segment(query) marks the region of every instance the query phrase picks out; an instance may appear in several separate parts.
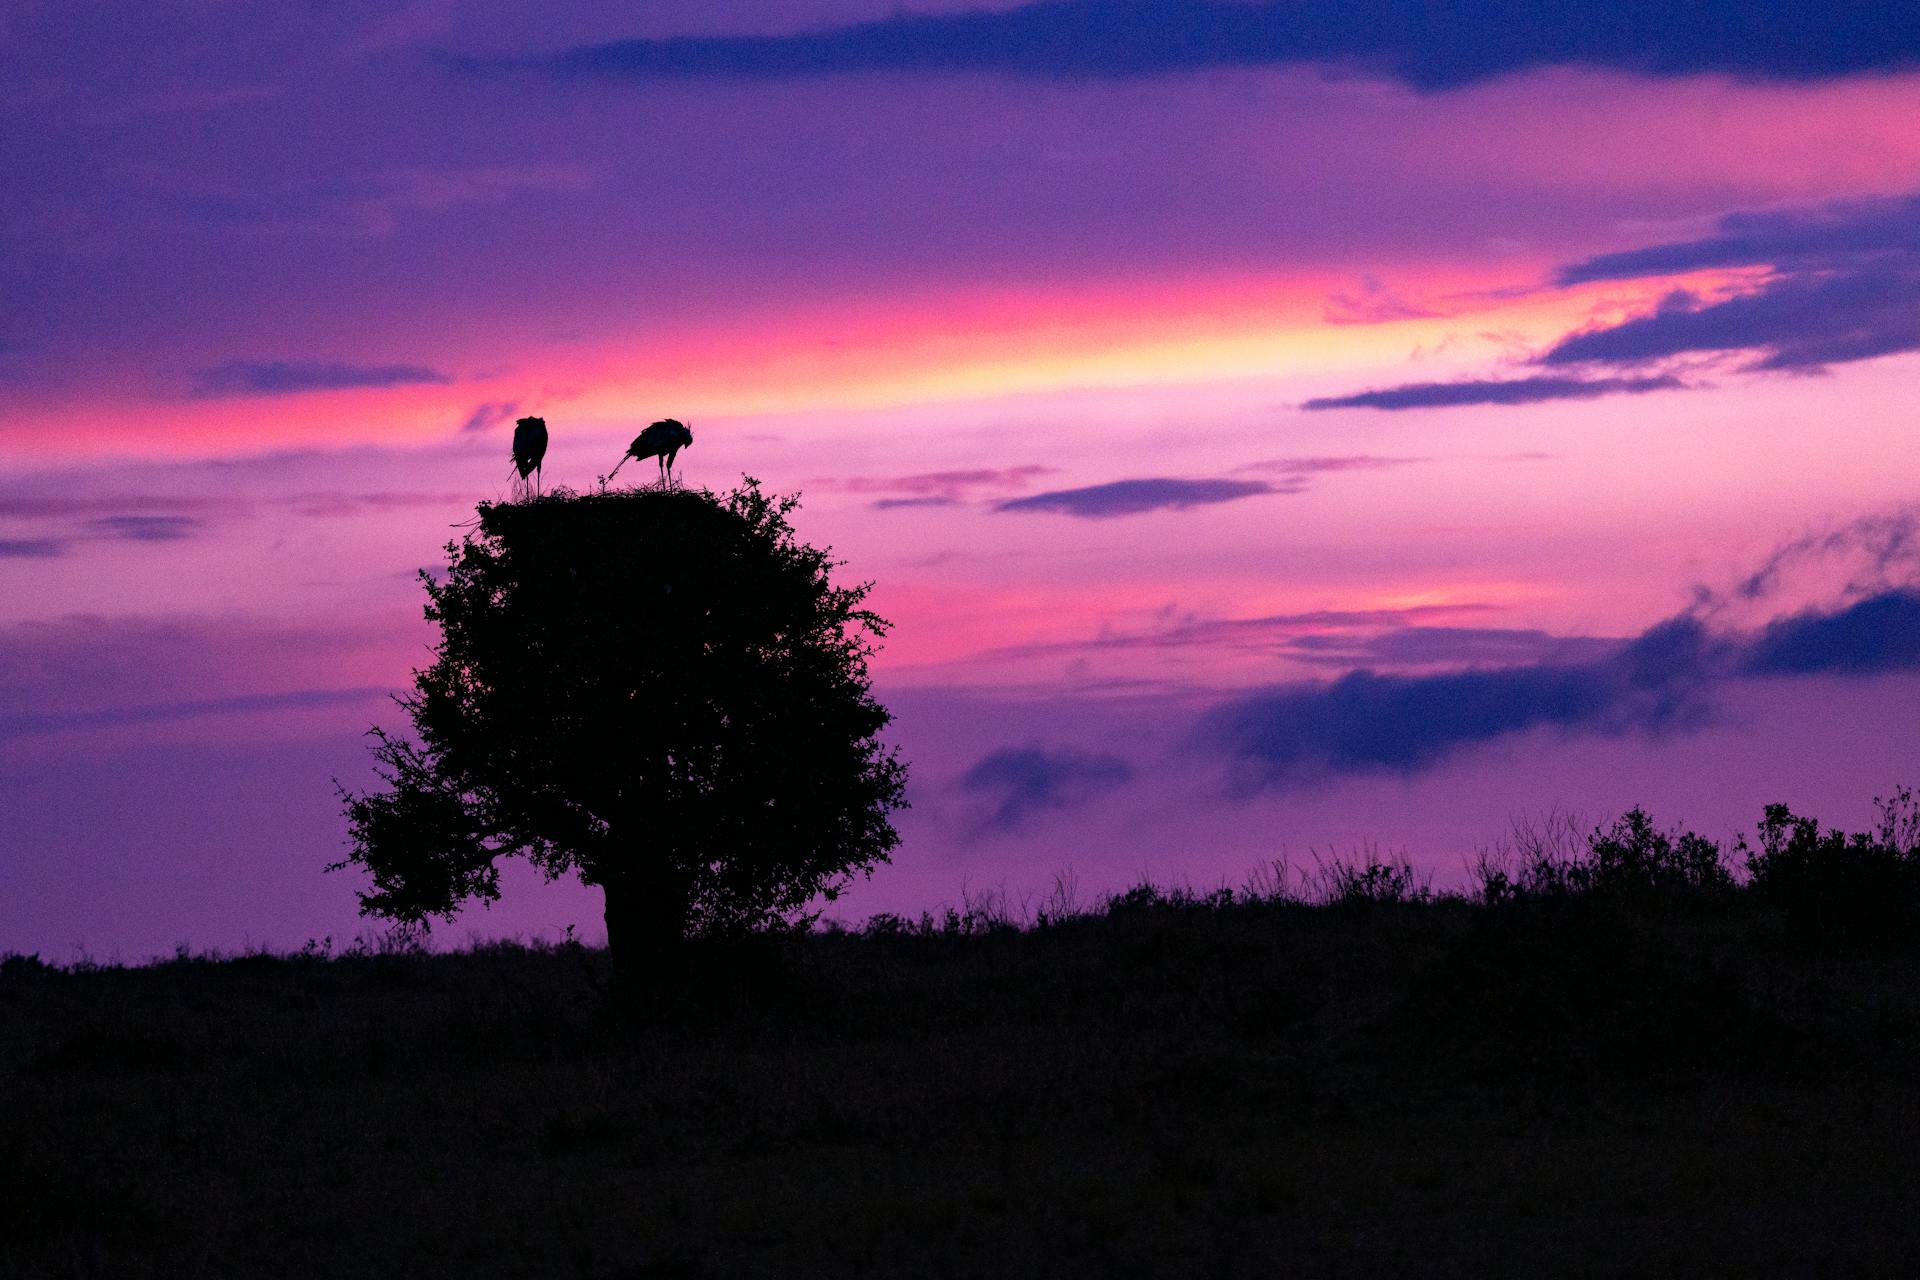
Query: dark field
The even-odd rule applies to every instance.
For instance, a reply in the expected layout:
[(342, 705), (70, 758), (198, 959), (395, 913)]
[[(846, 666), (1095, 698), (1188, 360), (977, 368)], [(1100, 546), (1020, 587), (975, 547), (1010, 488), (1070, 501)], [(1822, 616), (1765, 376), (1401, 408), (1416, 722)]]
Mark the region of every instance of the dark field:
[(1107, 911), (1024, 932), (992, 928), (801, 935), (688, 948), (685, 974), (618, 1007), (605, 992), (606, 956), (573, 948), (178, 961), (141, 969), (54, 970), (15, 957), (0, 978), (0, 1276), (1360, 1275), (1912, 1275), (1920, 1262), (1920, 945), (1901, 939), (1842, 945), (1808, 939), (1773, 908), (1739, 892), (1706, 902), (1566, 899), (1506, 903), (1166, 903), (1141, 894)]

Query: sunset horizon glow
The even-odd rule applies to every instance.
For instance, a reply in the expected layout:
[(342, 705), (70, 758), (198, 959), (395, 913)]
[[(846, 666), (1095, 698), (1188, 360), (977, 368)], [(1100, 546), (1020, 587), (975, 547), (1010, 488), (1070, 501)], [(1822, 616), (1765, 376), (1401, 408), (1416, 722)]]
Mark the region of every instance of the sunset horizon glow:
[[(1449, 882), (1518, 815), (1558, 810), (1598, 823), (1633, 805), (1729, 839), (1775, 800), (1857, 827), (1875, 796), (1920, 776), (1920, 129), (1920, 51), (1852, 38), (1791, 52), (1713, 6), (1621, 47), (1490, 41), (1464, 15), (1425, 51), (1237, 24), (1196, 0), (1146, 2), (1160, 37), (1074, 45), (1050, 25), (1077, 6), (799, 0), (780, 6), (489, 6), (353, 2), (320, 13), (86, 12), (35, 2), (0, 20), (15, 197), (0, 213), (8, 311), (0, 320), (0, 750), (0, 951), (144, 957), (190, 947), (289, 946), (358, 929), (351, 876), (322, 874), (346, 838), (334, 786), (368, 782), (367, 726), (403, 727), (392, 703), (432, 645), (419, 583), (480, 502), (505, 500), (513, 419), (539, 413), (553, 430), (545, 483), (590, 491), (649, 420), (685, 419), (697, 441), (675, 464), (688, 484), (726, 491), (747, 475), (803, 501), (793, 520), (894, 625), (872, 668), (912, 778), (895, 861), (834, 906), (844, 915), (929, 909), (985, 887), (1022, 901), (1069, 869), (1093, 895), (1137, 882), (1231, 883), (1275, 858), (1379, 845)], [(515, 871), (503, 901), (440, 936), (598, 934), (596, 896)], [(964, 781), (1002, 752), (1030, 771), (1007, 795)]]

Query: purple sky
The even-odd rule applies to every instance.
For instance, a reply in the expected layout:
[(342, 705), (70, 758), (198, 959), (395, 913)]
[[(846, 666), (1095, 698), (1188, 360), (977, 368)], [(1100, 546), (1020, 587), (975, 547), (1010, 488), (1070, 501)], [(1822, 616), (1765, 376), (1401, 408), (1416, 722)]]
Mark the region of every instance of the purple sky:
[[(725, 488), (744, 472), (803, 495), (802, 536), (832, 545), (897, 627), (874, 671), (913, 771), (901, 850), (844, 911), (920, 910), (983, 888), (1034, 898), (1070, 869), (1089, 897), (1139, 877), (1235, 883), (1266, 861), (1379, 843), (1449, 880), (1515, 816), (1561, 808), (1597, 821), (1633, 803), (1729, 837), (1774, 799), (1857, 825), (1875, 794), (1920, 778), (1920, 459), (1910, 442), (1920, 403), (1920, 44), (1889, 0), (1826, 14), (1787, 3), (1485, 5), (1449, 18), (1418, 2), (809, 3), (779, 5), (347, 3), (317, 6), (13, 4), (0, 19), (0, 157), (13, 177), (0, 219), (0, 697), (0, 949), (124, 956), (355, 933), (353, 879), (320, 874), (345, 837), (331, 783), (369, 777), (363, 738), (427, 651), (417, 582), (476, 500), (501, 497), (513, 417), (549, 418), (548, 481), (588, 487), (654, 417), (691, 419), (690, 482)], [(599, 928), (590, 895), (521, 880), (446, 936)]]

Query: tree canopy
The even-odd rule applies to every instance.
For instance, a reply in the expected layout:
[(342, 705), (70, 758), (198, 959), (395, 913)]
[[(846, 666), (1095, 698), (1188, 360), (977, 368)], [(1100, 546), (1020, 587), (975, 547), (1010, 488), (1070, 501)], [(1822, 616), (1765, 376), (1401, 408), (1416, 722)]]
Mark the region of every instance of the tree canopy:
[(423, 572), (427, 617), (441, 629), (434, 659), (399, 701), (412, 718), (412, 738), (373, 729), (384, 790), (343, 794), (353, 849), (335, 868), (359, 866), (371, 875), (362, 911), (416, 924), (452, 916), (465, 901), (497, 899), (500, 858), (520, 854), (553, 879), (570, 871), (605, 892), (608, 935), (618, 963), (625, 945), (766, 927), (883, 863), (899, 840), (888, 815), (903, 804), (905, 765), (878, 738), (891, 717), (872, 696), (866, 663), (888, 623), (862, 606), (871, 584), (834, 586), (829, 552), (800, 543), (787, 519), (798, 499), (766, 496), (752, 478), (731, 493), (656, 488), (575, 494), (562, 490), (533, 501), (479, 505), (477, 528), (450, 546), (444, 579)]

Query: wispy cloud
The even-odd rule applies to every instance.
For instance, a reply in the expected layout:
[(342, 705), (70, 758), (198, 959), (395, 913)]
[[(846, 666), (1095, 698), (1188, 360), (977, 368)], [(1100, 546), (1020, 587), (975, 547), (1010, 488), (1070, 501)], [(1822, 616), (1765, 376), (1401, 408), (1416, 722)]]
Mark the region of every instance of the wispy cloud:
[(589, 172), (572, 165), (533, 164), (453, 167), (419, 166), (305, 179), (275, 184), (196, 186), (174, 192), (172, 205), (191, 220), (261, 235), (343, 235), (361, 237), (390, 235), (410, 219), (468, 207), (500, 204), (530, 196), (587, 190), (593, 183)]
[(957, 505), (981, 493), (1003, 493), (1025, 489), (1036, 477), (1055, 473), (1055, 468), (1029, 464), (1006, 468), (950, 470), (889, 477), (855, 477), (842, 480), (824, 480), (813, 483), (851, 493), (886, 495), (871, 503), (876, 510)]
[(167, 542), (183, 540), (193, 536), (202, 526), (202, 521), (192, 517), (177, 515), (116, 515), (97, 518), (85, 522), (88, 531), (98, 536), (114, 540), (140, 542)]
[(1683, 389), (1687, 385), (1674, 376), (1583, 378), (1562, 376), (1532, 376), (1523, 378), (1411, 383), (1341, 396), (1308, 399), (1300, 407), (1313, 411), (1352, 408), (1368, 408), (1387, 411), (1468, 406), (1514, 406), (1561, 400), (1587, 400), (1606, 396)]
[(50, 492), (15, 492), (0, 495), (0, 519), (66, 518), (134, 513), (157, 513), (170, 515), (211, 508), (215, 503), (209, 499), (161, 494), (111, 493), (94, 495)]
[(1337, 292), (1328, 297), (1323, 307), (1323, 318), (1327, 323), (1337, 325), (1372, 325), (1419, 318), (1432, 318), (1438, 313), (1399, 294), (1374, 277), (1367, 275), (1356, 289)]
[(51, 559), (69, 554), (77, 543), (96, 542), (166, 543), (183, 541), (198, 535), (206, 525), (202, 518), (181, 513), (181, 509), (198, 510), (210, 505), (196, 500), (135, 495), (89, 496), (20, 494), (0, 495), (0, 520), (31, 531), (31, 536), (0, 539), (0, 559)]
[(1560, 636), (1530, 628), (1407, 626), (1375, 631), (1338, 630), (1308, 633), (1288, 638), (1278, 651), (1298, 661), (1345, 667), (1384, 666), (1396, 669), (1593, 661), (1620, 648), (1619, 640), (1580, 636)]
[(111, 728), (195, 719), (211, 716), (329, 708), (371, 703), (390, 696), (391, 690), (374, 687), (331, 689), (308, 689), (161, 703), (148, 703), (72, 712), (0, 713), (0, 740), (79, 729)]
[(477, 433), (506, 422), (518, 413), (520, 406), (519, 401), (495, 401), (478, 404), (460, 426), (461, 433)]
[(421, 507), (448, 506), (469, 506), (476, 500), (472, 493), (450, 492), (406, 492), (378, 491), (369, 493), (321, 492), (297, 494), (284, 500), (286, 506), (299, 515), (316, 518), (344, 517)]
[(33, 560), (59, 558), (68, 551), (67, 540), (43, 537), (38, 538), (0, 538), (0, 560), (13, 559), (26, 559)]
[(1920, 581), (1920, 508), (1911, 507), (1867, 514), (1839, 524), (1806, 532), (1779, 545), (1750, 573), (1740, 578), (1729, 595), (1698, 586), (1696, 596), (1704, 607), (1717, 609), (1732, 601), (1755, 602), (1778, 594), (1789, 580), (1810, 573), (1816, 577), (1816, 589), (1838, 590), (1844, 598), (1861, 598)]
[(1332, 473), (1382, 471), (1430, 461), (1422, 457), (1404, 457), (1369, 455), (1349, 455), (1345, 456), (1320, 456), (1286, 457), (1257, 461), (1235, 468), (1236, 472), (1261, 472), (1297, 477)]
[(1036, 746), (999, 749), (979, 759), (959, 780), (962, 791), (988, 797), (993, 806), (980, 825), (983, 830), (1005, 831), (1017, 828), (1043, 812), (1077, 806), (1127, 783), (1134, 776), (1131, 766), (1120, 757), (1068, 749), (1046, 749)]
[(1319, 652), (1308, 637), (1338, 637), (1356, 647), (1363, 646), (1371, 636), (1441, 619), (1479, 616), (1495, 611), (1495, 605), (1477, 602), (1373, 610), (1322, 610), (1241, 618), (1199, 617), (1170, 607), (1156, 612), (1149, 624), (1132, 629), (1103, 626), (1099, 635), (1086, 639), (1011, 646), (978, 655), (983, 660), (1058, 655), (1086, 655), (1116, 651), (1209, 649), (1276, 656), (1309, 655)]
[(451, 376), (425, 366), (405, 364), (364, 365), (318, 361), (235, 361), (198, 372), (195, 379), (194, 395), (207, 398), (253, 395), (275, 396), (321, 391), (452, 383)]
[(1644, 312), (1563, 335), (1528, 362), (1550, 371), (1525, 377), (1413, 383), (1307, 400), (1304, 410), (1363, 408), (1397, 410), (1534, 403), (1682, 389), (1690, 385), (1659, 366), (1677, 359), (1732, 359), (1749, 372), (1817, 372), (1831, 365), (1920, 350), (1920, 194), (1730, 214), (1720, 219), (1711, 235), (1589, 257), (1562, 267), (1554, 278), (1559, 287), (1714, 270), (1747, 272), (1712, 297), (1676, 288)]
[(310, 628), (276, 625), (242, 617), (110, 617), (76, 615), (0, 627), (0, 737), (179, 720), (207, 715), (319, 708), (366, 701), (386, 691), (362, 687), (367, 651), (383, 651), (390, 639), (342, 620)]
[(1293, 492), (1298, 490), (1261, 481), (1220, 479), (1139, 478), (1071, 489), (1051, 491), (997, 503), (995, 511), (1020, 513), (1043, 512), (1092, 519), (1114, 518), (1163, 510), (1181, 511), (1269, 494)]
[(338, 518), (423, 507), (464, 507), (475, 501), (471, 491), (320, 491), (213, 498), (171, 494), (22, 492), (0, 495), (0, 518), (16, 536), (0, 539), (0, 559), (52, 558), (69, 554), (84, 545), (117, 542), (156, 544), (183, 542), (207, 534), (216, 524), (243, 521), (273, 511), (287, 511), (306, 518)]

